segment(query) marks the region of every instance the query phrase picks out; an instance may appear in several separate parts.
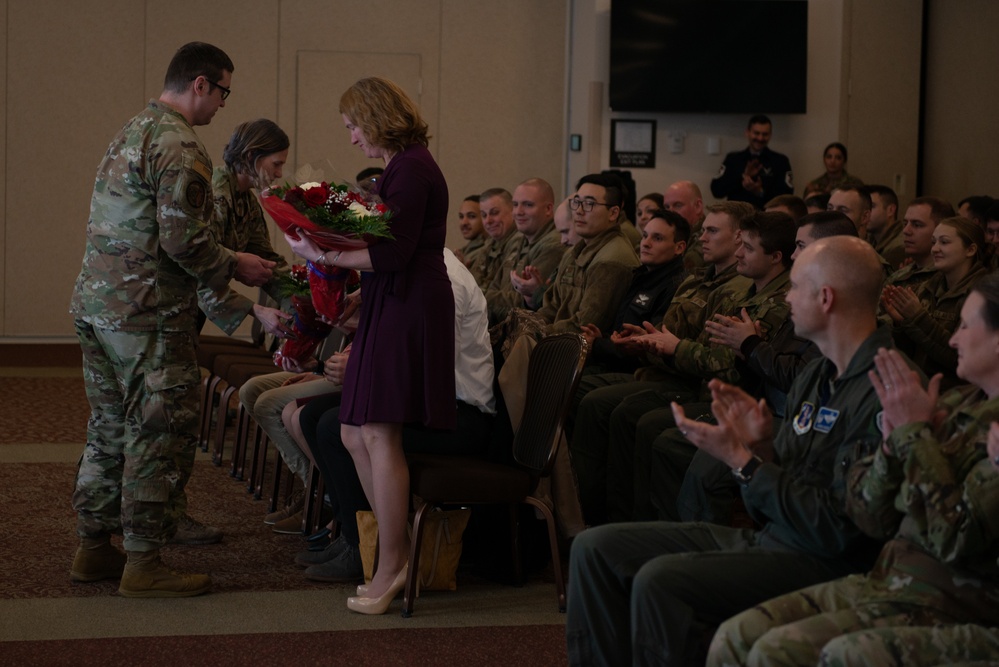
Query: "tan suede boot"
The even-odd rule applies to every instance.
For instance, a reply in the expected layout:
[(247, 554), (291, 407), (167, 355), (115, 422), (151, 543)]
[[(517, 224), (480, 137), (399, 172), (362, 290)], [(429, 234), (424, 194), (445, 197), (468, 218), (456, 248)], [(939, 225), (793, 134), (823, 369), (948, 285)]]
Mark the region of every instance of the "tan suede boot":
[(137, 598), (168, 598), (196, 596), (206, 592), (212, 587), (209, 575), (180, 573), (172, 570), (162, 563), (158, 550), (144, 552), (127, 551), (128, 560), (122, 575), (119, 592), (122, 596)]
[(70, 576), (72, 582), (94, 582), (106, 579), (117, 579), (121, 577), (126, 563), (126, 554), (110, 543), (110, 537), (103, 538), (82, 538), (71, 567)]

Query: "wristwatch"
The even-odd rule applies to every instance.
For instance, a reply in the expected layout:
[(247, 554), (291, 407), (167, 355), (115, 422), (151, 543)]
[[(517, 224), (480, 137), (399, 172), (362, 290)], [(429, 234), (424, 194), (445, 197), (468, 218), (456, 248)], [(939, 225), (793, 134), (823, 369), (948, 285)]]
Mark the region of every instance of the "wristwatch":
[(757, 469), (764, 461), (758, 456), (754, 455), (746, 464), (741, 467), (736, 469), (732, 469), (732, 474), (737, 481), (742, 485), (748, 485)]

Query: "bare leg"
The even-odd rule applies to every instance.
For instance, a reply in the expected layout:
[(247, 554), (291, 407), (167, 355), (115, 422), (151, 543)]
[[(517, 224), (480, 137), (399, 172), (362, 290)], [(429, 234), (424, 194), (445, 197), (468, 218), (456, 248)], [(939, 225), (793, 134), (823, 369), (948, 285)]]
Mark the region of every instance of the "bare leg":
[(287, 431), (304, 455), (308, 458), (312, 465), (315, 465), (315, 460), (310, 447), (301, 429), (299, 417), (303, 406), (298, 406), (296, 401), (291, 401), (285, 407), (282, 412), (282, 420)]
[(371, 484), (373, 492), (372, 502), (378, 522), (379, 544), (379, 566), (368, 588), (366, 597), (377, 598), (384, 594), (408, 560), (409, 542), (407, 527), (409, 500), (409, 477), (408, 468), (402, 446), (402, 424), (370, 423), (360, 427), (361, 436), (370, 461)]

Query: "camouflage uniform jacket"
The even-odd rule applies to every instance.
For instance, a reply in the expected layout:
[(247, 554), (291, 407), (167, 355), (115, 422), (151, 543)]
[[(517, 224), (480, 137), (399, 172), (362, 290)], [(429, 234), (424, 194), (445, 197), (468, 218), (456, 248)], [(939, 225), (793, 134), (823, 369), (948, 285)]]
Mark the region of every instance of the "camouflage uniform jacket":
[(514, 251), (513, 244), (518, 234), (515, 227), (511, 226), (510, 233), (498, 239), (489, 238), (486, 242), (471, 271), (478, 285), (484, 290), (488, 287), (506, 264), (510, 255)]
[[(703, 331), (707, 313), (708, 299), (717, 291), (720, 297), (732, 294), (745, 294), (753, 283), (736, 272), (736, 262), (733, 262), (719, 273), (715, 265), (709, 265), (688, 276), (678, 288), (661, 324), (680, 339), (696, 339)], [(639, 381), (658, 381), (675, 375), (666, 360), (661, 355), (647, 354), (645, 358), (648, 365), (637, 370), (634, 378)]]
[[(765, 341), (787, 320), (789, 309), (784, 299), (789, 286), (789, 271), (785, 270), (757, 292), (755, 283), (743, 294), (722, 292), (711, 295), (706, 312), (731, 316), (740, 314), (743, 308), (747, 310), (749, 317), (758, 322), (761, 328), (761, 335)], [(695, 339), (682, 339), (676, 348), (673, 358), (674, 367), (683, 373), (706, 380), (717, 377), (731, 384), (739, 384), (740, 374), (736, 366), (737, 352), (728, 346), (710, 343), (709, 331), (705, 327)]]
[(592, 323), (602, 330), (610, 330), (617, 310), (629, 287), (633, 269), (640, 264), (632, 246), (616, 225), (596, 237), (580, 241), (561, 260), (554, 283), (545, 293), (543, 304), (537, 314), (549, 323), (545, 328), (545, 335), (568, 332), (581, 332), (581, 325)]
[(886, 284), (897, 286), (907, 286), (918, 292), (919, 287), (937, 272), (932, 262), (925, 268), (919, 268), (915, 263), (911, 263), (897, 270), (887, 278)]
[(957, 353), (949, 344), (950, 337), (957, 328), (961, 308), (974, 283), (986, 272), (985, 266), (978, 264), (954, 288), (948, 288), (944, 275), (938, 272), (915, 290), (923, 308), (916, 316), (895, 324), (895, 337), (897, 346), (908, 354), (913, 360), (930, 377), (939, 372), (943, 374), (949, 388), (956, 384)]
[(221, 329), (231, 334), (243, 319), (248, 308), (233, 309), (228, 286), (236, 267), (235, 254), (217, 244), (209, 226), (212, 208), (210, 159), (192, 127), (179, 112), (154, 99), (145, 110), (129, 121), (112, 141), (98, 171), (92, 199), (85, 254), (72, 299), (70, 313), (95, 327), (123, 331), (194, 331), (197, 309), (197, 289), (199, 282), (213, 290), (204, 303), (208, 314)]
[(482, 255), (486, 247), (486, 241), (488, 237), (484, 232), (480, 232), (480, 234), (466, 243), (466, 245), (460, 249), (462, 261), (470, 271)]
[(529, 241), (526, 236), (519, 232), (514, 235), (504, 264), (484, 291), (488, 306), (489, 322), (494, 323), (504, 320), (511, 308), (525, 308), (524, 297), (511, 286), (510, 271), (523, 272), (525, 266), (531, 265), (537, 268), (542, 276), (547, 276), (558, 267), (566, 248), (561, 245), (560, 235), (553, 221), (549, 221), (538, 233), (533, 241)]
[(774, 440), (775, 461), (761, 464), (748, 484), (742, 486), (742, 500), (752, 518), (763, 525), (759, 538), (762, 545), (785, 550), (797, 550), (817, 556), (845, 560), (860, 571), (868, 568), (879, 545), (863, 533), (849, 517), (846, 510), (847, 471), (854, 462), (874, 452), (881, 442), (879, 426), (881, 405), (868, 377), (868, 371), (874, 368), (874, 356), (880, 347), (892, 348), (890, 329), (879, 327), (858, 348), (845, 371), (836, 378), (837, 369), (833, 362), (823, 357), (808, 364), (795, 380), (788, 395), (788, 418), (783, 421)]
[(898, 269), (906, 257), (904, 250), (902, 231), (903, 225), (901, 221), (895, 221), (886, 231), (885, 229), (883, 236), (875, 241), (873, 235), (869, 234), (868, 240), (874, 248), (876, 252), (888, 262), (893, 272), (898, 270)]
[(870, 576), (872, 596), (933, 607), (941, 611), (994, 624), (999, 622), (999, 477), (985, 450), (989, 424), (999, 418), (999, 398), (990, 399), (977, 387), (966, 385), (947, 392), (938, 404), (948, 415), (937, 429), (923, 421), (896, 427), (887, 440), (888, 455), (881, 448), (851, 468), (847, 511), (864, 531), (878, 539), (896, 537), (885, 545)]
[[(275, 272), (288, 272), (288, 264), (284, 257), (275, 250), (271, 243), (266, 220), (256, 196), (250, 191), (241, 192), (238, 188), (236, 175), (226, 165), (214, 168), (212, 185), (214, 196), (214, 214), (212, 218), (212, 228), (217, 242), (224, 247), (235, 252), (248, 252), (267, 260), (276, 262)], [(273, 279), (262, 287), (279, 304), (284, 296), (279, 284)], [(206, 288), (202, 288), (199, 293), (203, 292)]]
[(696, 271), (704, 268), (705, 264), (703, 257), (702, 244), (700, 237), (703, 230), (703, 219), (691, 227), (690, 235), (684, 255), (684, 263), (688, 273), (693, 273)]

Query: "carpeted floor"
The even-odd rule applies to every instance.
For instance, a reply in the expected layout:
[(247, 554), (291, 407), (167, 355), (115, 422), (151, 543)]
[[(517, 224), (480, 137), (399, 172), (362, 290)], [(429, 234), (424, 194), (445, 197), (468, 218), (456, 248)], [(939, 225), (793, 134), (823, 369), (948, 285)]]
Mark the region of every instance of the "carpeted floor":
[(113, 665), (140, 662), (147, 665), (324, 664), (383, 665), (565, 665), (564, 615), (558, 613), (551, 576), (538, 576), (522, 587), (501, 586), (459, 570), (458, 592), (423, 593), (411, 619), (401, 619), (399, 602), (383, 617), (363, 617), (344, 609), (351, 587), (308, 582), (291, 560), (303, 544), (301, 537), (276, 535), (261, 523), (266, 505), (247, 494), (244, 486), (200, 454), (188, 489), (192, 515), (226, 531), (223, 543), (205, 547), (174, 547), (164, 550), (164, 559), (177, 569), (212, 573), (213, 592), (206, 596), (181, 600), (127, 600), (116, 595), (116, 583), (70, 584), (67, 571), (76, 545), (73, 513), (70, 504), (76, 461), (82, 448), (88, 411), (81, 376), (73, 369), (0, 369), (0, 506), (5, 508), (6, 525), (0, 545), (0, 665)]

